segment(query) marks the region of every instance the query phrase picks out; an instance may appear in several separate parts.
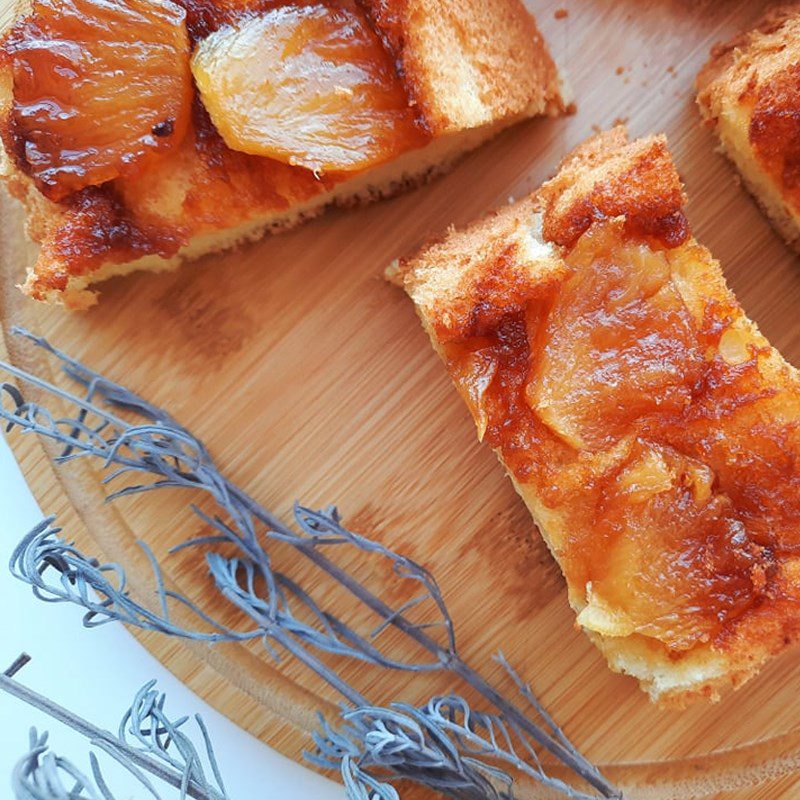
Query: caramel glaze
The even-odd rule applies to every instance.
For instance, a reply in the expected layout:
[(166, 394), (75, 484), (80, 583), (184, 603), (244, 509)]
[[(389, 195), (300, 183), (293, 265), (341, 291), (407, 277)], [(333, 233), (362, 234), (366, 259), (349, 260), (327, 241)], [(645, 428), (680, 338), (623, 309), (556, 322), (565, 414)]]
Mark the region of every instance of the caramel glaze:
[(85, 265), (84, 273), (105, 263), (124, 262), (155, 253), (167, 257), (175, 254), (184, 242), (180, 230), (151, 225), (141, 224), (126, 206), (112, 184), (98, 187), (88, 187), (70, 196), (64, 203), (69, 210), (58, 229), (57, 236), (50, 238), (43, 247), (55, 263), (64, 264), (64, 268), (50, 272), (42, 289), (65, 290), (70, 279), (80, 273), (74, 265)]
[(750, 142), (763, 167), (784, 190), (784, 194), (800, 209), (800, 65), (794, 64), (777, 73), (756, 89), (751, 89), (753, 108), (749, 130)]
[[(43, 249), (61, 267), (39, 277), (36, 290), (41, 299), (50, 289), (62, 291), (72, 276), (87, 274), (106, 263), (124, 263), (150, 254), (170, 258), (195, 235), (234, 226), (266, 212), (274, 212), (309, 199), (354, 175), (330, 172), (318, 177), (307, 170), (266, 158), (241, 153), (228, 148), (212, 124), (198, 96), (194, 96), (191, 127), (180, 146), (147, 164), (133, 175), (74, 192), (57, 203), (64, 211), (56, 231), (50, 231)], [(179, 0), (186, 11), (186, 24), (192, 44), (225, 24), (233, 23), (242, 16), (287, 4), (278, 0)], [(182, 208), (165, 218), (147, 209), (173, 171), (188, 166), (190, 182)], [(13, 114), (5, 113), (0, 120), (0, 133), (6, 150), (23, 174), (31, 172), (24, 156), (24, 144), (15, 133)], [(420, 117), (417, 134), (408, 142), (409, 148), (423, 146), (430, 138)], [(353, 0), (334, 1), (332, 5), (346, 7), (371, 19)], [(11, 191), (23, 198), (29, 189), (18, 180), (10, 184)], [(0, 41), (0, 68), (9, 57)], [(174, 219), (184, 220), (184, 224), (176, 225)]]
[(66, 267), (42, 277), (39, 284), (42, 293), (49, 289), (64, 290), (70, 277), (88, 273), (106, 263), (123, 263), (148, 255), (172, 256), (196, 234), (238, 224), (248, 217), (288, 207), (293, 199), (303, 201), (336, 184), (341, 179), (334, 173), (316, 178), (311, 172), (272, 160), (237, 152), (228, 148), (214, 128), (199, 100), (195, 98), (192, 129), (177, 153), (171, 156), (179, 165), (190, 164), (190, 179), (180, 215), (187, 223), (180, 226), (160, 220), (159, 215), (146, 213), (148, 200), (159, 193), (163, 181), (170, 177), (169, 162), (161, 161), (142, 171), (135, 181), (120, 180), (97, 187), (90, 187), (70, 196), (63, 204), (67, 212), (60, 220), (56, 236), (48, 236), (44, 246), (48, 259)]
[[(800, 540), (800, 389), (795, 378), (777, 386), (764, 375), (762, 361), (769, 354), (747, 345), (737, 351), (737, 322), (744, 314), (735, 302), (707, 301), (701, 314), (688, 308), (676, 277), (709, 260), (708, 252), (691, 241), (672, 247), (673, 233), (659, 240), (617, 220), (594, 223), (565, 256), (569, 268), (556, 282), (549, 281), (543, 297), (530, 284), (508, 282), (505, 295), (493, 283), (486, 305), (476, 304), (470, 320), (457, 332), (440, 332), (449, 369), (488, 441), (519, 484), (533, 483), (545, 507), (563, 516), (566, 536), (554, 544), (570, 588), (587, 588), (621, 623), (620, 636), (635, 632), (661, 642), (675, 658), (703, 641), (721, 646), (744, 617), (763, 614), (768, 605), (795, 602), (778, 577), (781, 558), (799, 554)], [(512, 249), (485, 270), (507, 272)]]

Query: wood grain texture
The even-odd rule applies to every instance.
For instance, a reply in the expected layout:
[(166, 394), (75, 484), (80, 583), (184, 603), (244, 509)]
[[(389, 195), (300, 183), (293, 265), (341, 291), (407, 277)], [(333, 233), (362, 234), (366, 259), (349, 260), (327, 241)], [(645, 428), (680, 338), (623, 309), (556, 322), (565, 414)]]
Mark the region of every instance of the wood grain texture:
[[(373, 207), (335, 214), (235, 254), (207, 259), (175, 274), (135, 276), (106, 284), (99, 308), (81, 316), (33, 304), (14, 288), (32, 251), (22, 238), (19, 208), (5, 199), (0, 234), (0, 314), (4, 328), (21, 323), (170, 410), (205, 440), (228, 474), (268, 506), (287, 515), (296, 497), (313, 506), (337, 502), (350, 526), (426, 564), (438, 576), (455, 619), (464, 656), (500, 681), (489, 656), (501, 648), (582, 749), (636, 798), (795, 798), (800, 786), (791, 776), (756, 789), (752, 785), (800, 766), (800, 652), (790, 652), (767, 667), (759, 678), (713, 707), (701, 705), (683, 712), (655, 710), (631, 680), (610, 673), (598, 652), (574, 626), (561, 576), (492, 453), (476, 444), (473, 424), (440, 365), (403, 294), (381, 280), (383, 266), (451, 223), (461, 224), (541, 183), (567, 151), (599, 127), (626, 119), (633, 135), (665, 131), (690, 196), (689, 214), (695, 234), (722, 261), (730, 284), (749, 314), (789, 360), (800, 364), (800, 261), (785, 249), (715, 150), (711, 135), (700, 127), (691, 84), (711, 45), (754, 21), (765, 8), (762, 2), (650, 0), (537, 0), (531, 4), (558, 60), (568, 71), (580, 112), (570, 119), (533, 121), (506, 133), (461, 164), (452, 175), (414, 193)], [(166, 558), (168, 547), (201, 531), (179, 496), (131, 499), (105, 506), (97, 474), (87, 463), (54, 470), (39, 442), (11, 437), (25, 472), (45, 511), (55, 513), (84, 546), (128, 567), (137, 596), (151, 598), (149, 571), (134, 540), (145, 538), (161, 558), (174, 588), (205, 604), (215, 602), (202, 563), (190, 553)], [(318, 710), (330, 710), (336, 698), (298, 665), (270, 663), (258, 645), (211, 647), (150, 636), (141, 639), (172, 671), (233, 720), (293, 758), (299, 758)], [(446, 676), (385, 675), (362, 666), (343, 665), (344, 674), (379, 703), (400, 698), (414, 703), (450, 687)], [(277, 564), (316, 588), (320, 577), (280, 552)], [(8, 355), (15, 363), (32, 367), (31, 352), (6, 336)], [(714, 795), (723, 786), (737, 791)]]

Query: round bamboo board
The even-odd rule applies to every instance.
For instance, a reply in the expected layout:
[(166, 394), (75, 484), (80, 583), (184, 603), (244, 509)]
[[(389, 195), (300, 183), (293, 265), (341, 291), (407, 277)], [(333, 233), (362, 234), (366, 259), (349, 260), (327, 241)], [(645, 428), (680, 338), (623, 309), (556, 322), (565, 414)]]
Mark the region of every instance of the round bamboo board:
[[(656, 710), (630, 679), (611, 674), (599, 654), (573, 625), (562, 578), (492, 453), (476, 444), (472, 422), (445, 375), (403, 294), (381, 280), (383, 266), (451, 223), (461, 224), (539, 184), (567, 151), (599, 127), (626, 119), (633, 135), (665, 131), (688, 188), (693, 231), (723, 263), (730, 284), (761, 329), (789, 359), (800, 363), (800, 332), (795, 319), (800, 296), (800, 263), (779, 241), (718, 155), (693, 106), (692, 81), (712, 44), (753, 22), (764, 8), (759, 1), (692, 3), (666, 0), (540, 0), (534, 8), (555, 55), (568, 72), (580, 111), (570, 119), (532, 121), (509, 131), (463, 162), (450, 176), (407, 196), (369, 208), (337, 213), (242, 251), (202, 261), (172, 274), (135, 276), (106, 284), (100, 306), (82, 316), (34, 304), (15, 289), (34, 250), (23, 238), (19, 208), (5, 197), (2, 205), (0, 313), (4, 331), (20, 323), (164, 407), (202, 438), (228, 474), (268, 507), (288, 517), (295, 498), (309, 505), (338, 504), (349, 526), (425, 564), (438, 577), (455, 620), (462, 653), (488, 676), (502, 679), (490, 656), (501, 648), (585, 753), (636, 798), (684, 798), (733, 789), (726, 797), (796, 798), (799, 787), (790, 776), (759, 790), (751, 785), (800, 767), (800, 651), (779, 658), (748, 686), (714, 706), (699, 705), (682, 712)], [(126, 566), (135, 595), (152, 598), (151, 572), (135, 540), (144, 539), (155, 549), (174, 588), (212, 610), (216, 602), (202, 560), (190, 552), (169, 558), (167, 548), (202, 531), (180, 496), (165, 494), (105, 504), (98, 473), (89, 463), (54, 469), (42, 443), (10, 437), (37, 498), (87, 550)], [(337, 698), (297, 664), (271, 662), (259, 644), (209, 647), (145, 635), (142, 642), (192, 688), (242, 726), (289, 756), (299, 758), (320, 711), (332, 712)], [(378, 703), (398, 699), (417, 702), (452, 688), (445, 675), (386, 675), (363, 665), (342, 665), (344, 675)], [(52, 376), (51, 366), (7, 334), (4, 345), (11, 362)], [(293, 575), (314, 584), (319, 577), (287, 560)]]

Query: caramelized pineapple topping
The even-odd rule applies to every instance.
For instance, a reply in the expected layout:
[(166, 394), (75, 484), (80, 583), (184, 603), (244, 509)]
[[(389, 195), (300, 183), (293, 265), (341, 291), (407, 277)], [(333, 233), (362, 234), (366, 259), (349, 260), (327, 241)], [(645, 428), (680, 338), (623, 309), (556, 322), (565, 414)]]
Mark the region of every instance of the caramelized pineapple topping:
[(278, 8), (221, 28), (200, 43), (192, 58), (192, 69), (201, 98), (222, 138), (230, 148), (318, 171), (354, 171), (368, 168), (424, 143), (426, 135), (417, 127), (403, 87), (378, 38), (358, 11), (313, 4)]
[[(697, 643), (711, 641), (727, 620), (734, 619), (753, 603), (763, 578), (762, 549), (751, 539), (730, 498), (714, 489), (715, 474), (708, 466), (671, 448), (635, 440), (628, 459), (618, 471), (604, 478), (600, 501), (595, 511), (594, 537), (604, 546), (596, 548), (587, 592), (589, 604), (577, 620), (588, 628), (613, 637), (638, 633), (665, 641), (676, 651), (687, 649)], [(607, 612), (601, 622), (593, 612), (598, 605)]]
[[(786, 467), (773, 455), (770, 437), (754, 437), (748, 415), (759, 416), (758, 404), (773, 402), (772, 394), (746, 387), (747, 376), (758, 369), (755, 355), (742, 345), (737, 312), (721, 303), (695, 313), (686, 305), (676, 275), (690, 270), (703, 255), (689, 244), (668, 250), (644, 237), (628, 236), (618, 221), (593, 224), (564, 258), (569, 270), (544, 299), (531, 300), (508, 282), (508, 295), (491, 301), (496, 318), (478, 305), (462, 337), (445, 344), (449, 367), (460, 391), (467, 399), (482, 438), (497, 450), (518, 483), (534, 483), (544, 508), (561, 519), (565, 537), (553, 543), (571, 587), (576, 587), (580, 625), (606, 636), (641, 635), (662, 642), (675, 654), (715, 639), (761, 599), (776, 564), (764, 530), (782, 526), (798, 502), (781, 494)], [(743, 462), (742, 452), (754, 452), (745, 483), (730, 465)], [(757, 524), (748, 505), (758, 498)], [(717, 417), (722, 406), (730, 409), (722, 421)], [(726, 392), (733, 391), (738, 401), (732, 406)]]
[(693, 322), (673, 281), (666, 255), (640, 243), (619, 244), (614, 228), (594, 229), (581, 239), (569, 259), (575, 271), (556, 297), (546, 322), (545, 343), (528, 386), (528, 401), (550, 428), (575, 447), (599, 448), (610, 445), (637, 419), (648, 413), (680, 410), (690, 401), (692, 379), (698, 376), (704, 360), (697, 342)]
[(177, 145), (188, 128), (193, 91), (189, 66), (189, 44), (183, 8), (167, 0), (34, 0), (31, 13), (18, 21), (5, 38), (1, 51), (12, 67), (13, 95), (7, 126), (7, 149), (19, 159), (22, 168), (32, 176), (40, 190), (52, 200), (61, 200), (73, 192), (133, 173), (144, 163)]

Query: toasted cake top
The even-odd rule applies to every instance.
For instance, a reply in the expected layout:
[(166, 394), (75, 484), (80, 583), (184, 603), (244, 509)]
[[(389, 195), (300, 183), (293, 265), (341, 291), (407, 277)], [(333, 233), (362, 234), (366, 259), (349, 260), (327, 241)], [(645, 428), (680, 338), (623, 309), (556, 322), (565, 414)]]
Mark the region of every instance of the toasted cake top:
[[(713, 95), (729, 94), (733, 97), (742, 90), (751, 78), (764, 78), (795, 60), (797, 53), (797, 38), (800, 10), (800, 3), (794, 2), (776, 6), (768, 10), (752, 29), (736, 36), (729, 41), (716, 45), (712, 50), (710, 59), (698, 76), (697, 82), (699, 91), (709, 95), (704, 102), (713, 103)], [(732, 77), (736, 79), (736, 84), (729, 84)]]
[[(588, 140), (563, 159), (555, 176), (531, 197), (496, 212), (464, 231), (451, 234), (430, 245), (419, 258), (406, 260), (400, 266), (407, 289), (439, 331), (449, 330), (448, 338), (469, 335), (476, 306), (498, 308), (524, 305), (531, 291), (540, 291), (544, 275), (564, 276), (563, 254), (596, 222), (621, 217), (627, 234), (637, 235), (676, 247), (689, 237), (689, 227), (682, 209), (686, 198), (663, 136), (645, 138), (629, 143), (625, 128), (620, 126)], [(531, 265), (532, 275), (520, 270), (519, 263)], [(487, 293), (491, 293), (492, 303), (487, 305)]]
[[(652, 683), (658, 667), (685, 662), (702, 668), (724, 656), (726, 666), (716, 685), (736, 683), (798, 634), (800, 501), (800, 378), (750, 322), (725, 284), (719, 265), (689, 234), (682, 212), (682, 188), (662, 137), (628, 143), (623, 129), (596, 137), (565, 161), (558, 175), (533, 196), (504, 209), (463, 232), (454, 232), (398, 267), (397, 273), (416, 305), (459, 390), (474, 415), (481, 437), (497, 450), (536, 517), (564, 571), (581, 626), (618, 644), (629, 637), (652, 664), (643, 679)], [(713, 693), (715, 684), (699, 681), (690, 691)], [(624, 191), (609, 199), (612, 186), (631, 186), (629, 206)]]

